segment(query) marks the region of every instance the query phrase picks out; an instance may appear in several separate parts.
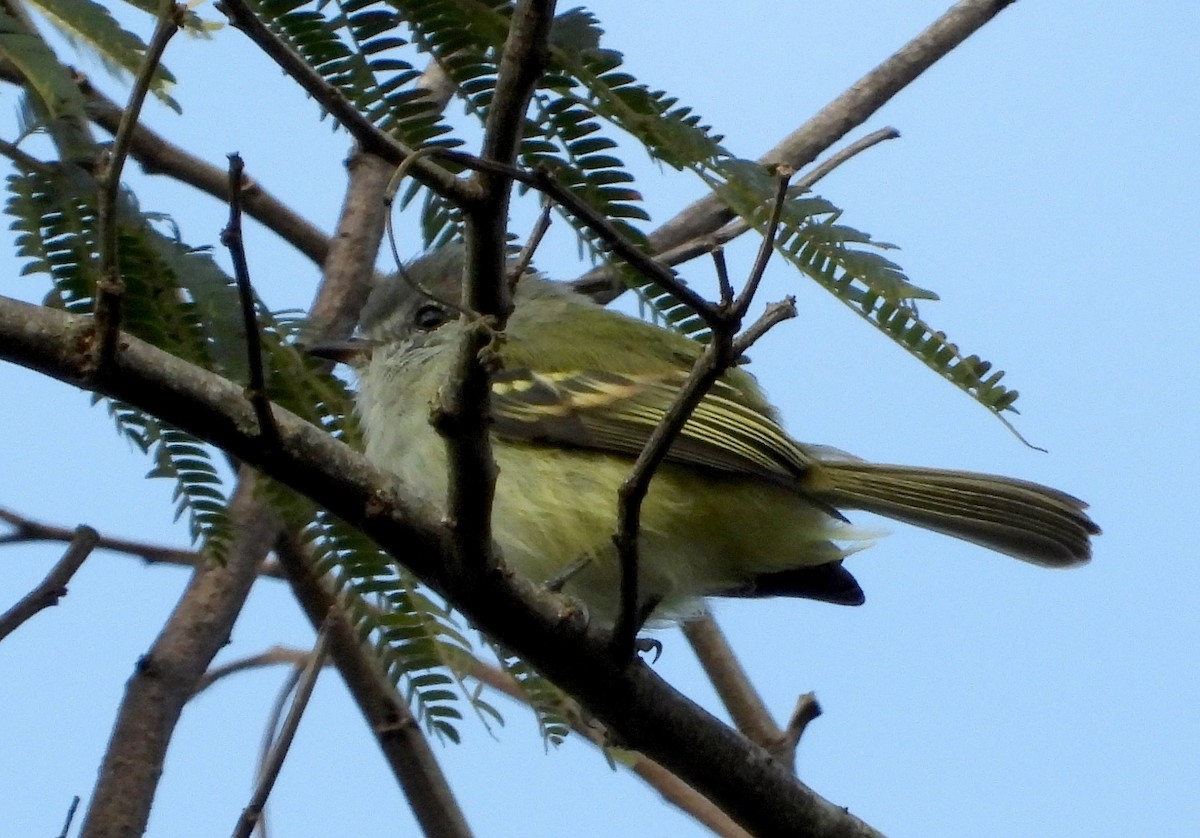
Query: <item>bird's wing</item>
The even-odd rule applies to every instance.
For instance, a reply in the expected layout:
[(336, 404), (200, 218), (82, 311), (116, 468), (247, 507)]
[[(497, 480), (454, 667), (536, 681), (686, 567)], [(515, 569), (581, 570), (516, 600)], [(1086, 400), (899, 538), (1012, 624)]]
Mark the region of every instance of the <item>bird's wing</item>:
[[(635, 458), (674, 402), (687, 375), (681, 372), (647, 375), (622, 374), (595, 370), (537, 373), (527, 369), (506, 369), (493, 376), (492, 410), (495, 434), (509, 439), (611, 452)], [(766, 413), (747, 404), (735, 386), (720, 380), (701, 401), (668, 452), (666, 461), (763, 479), (793, 488), (815, 460)]]

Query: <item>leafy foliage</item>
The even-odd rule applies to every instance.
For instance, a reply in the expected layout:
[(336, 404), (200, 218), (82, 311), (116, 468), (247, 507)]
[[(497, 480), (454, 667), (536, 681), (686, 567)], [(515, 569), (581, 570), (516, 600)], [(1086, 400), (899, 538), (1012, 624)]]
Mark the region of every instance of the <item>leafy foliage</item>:
[(359, 532), (324, 511), (317, 511), (302, 534), (315, 555), (317, 572), (334, 581), (348, 617), (355, 623), (363, 640), (372, 643), (382, 668), (400, 688), (419, 719), (436, 736), (456, 743), (461, 738), (455, 723), (462, 718), (456, 704), (462, 694), (481, 718), (503, 722), (498, 712), (477, 693), (466, 688), (460, 677), (473, 659), (472, 647), (449, 607), (435, 602), (406, 570)]
[[(109, 9), (93, 0), (33, 0), (34, 4), (55, 26), (59, 31), (77, 45), (90, 50), (112, 71), (131, 77), (137, 73), (143, 62), (147, 46), (138, 36), (122, 27), (113, 17)], [(161, 63), (152, 77), (150, 90), (172, 109), (179, 111), (179, 105), (168, 95), (175, 78)], [(194, 15), (187, 20), (195, 21)]]
[(381, 130), (414, 147), (437, 145), (450, 148), (460, 143), (455, 139), (437, 139), (451, 131), (440, 119), (440, 110), (424, 91), (413, 84), (421, 75), (408, 61), (398, 57), (397, 50), (409, 44), (402, 34), (402, 18), (389, 3), (361, 0), (333, 3), (286, 0), (264, 0), (257, 7), (264, 20), (274, 32), (297, 52), (330, 84), (336, 88)]

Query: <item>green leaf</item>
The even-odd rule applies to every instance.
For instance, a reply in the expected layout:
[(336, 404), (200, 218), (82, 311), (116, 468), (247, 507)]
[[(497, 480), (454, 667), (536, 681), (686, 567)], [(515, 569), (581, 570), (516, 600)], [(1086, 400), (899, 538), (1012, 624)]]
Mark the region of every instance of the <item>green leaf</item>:
[(24, 31), (22, 26), (5, 11), (0, 10), (0, 57), (9, 60), (28, 81), (50, 118), (58, 118), (69, 115), (82, 117), (84, 104), (83, 98), (68, 68), (60, 62), (57, 57), (41, 38)]

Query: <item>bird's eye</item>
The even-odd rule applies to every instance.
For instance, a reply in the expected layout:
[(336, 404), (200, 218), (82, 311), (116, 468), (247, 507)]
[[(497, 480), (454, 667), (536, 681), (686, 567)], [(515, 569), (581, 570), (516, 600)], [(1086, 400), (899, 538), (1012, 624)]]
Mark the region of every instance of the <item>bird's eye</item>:
[(448, 320), (448, 312), (443, 306), (433, 303), (426, 303), (415, 312), (414, 323), (420, 330), (431, 331), (438, 328)]

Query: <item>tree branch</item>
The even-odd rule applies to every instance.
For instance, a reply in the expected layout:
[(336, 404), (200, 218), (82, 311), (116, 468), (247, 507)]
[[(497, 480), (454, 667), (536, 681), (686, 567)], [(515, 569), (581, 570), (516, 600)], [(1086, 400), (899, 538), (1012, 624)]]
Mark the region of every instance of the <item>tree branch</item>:
[(464, 814), (419, 724), (402, 698), (375, 665), (376, 656), (360, 642), (356, 632), (327, 586), (314, 573), (312, 563), (301, 544), (289, 534), (282, 534), (275, 545), (295, 597), (313, 626), (321, 625), (322, 615), (329, 615), (330, 656), (380, 747), (424, 834), (449, 838), (467, 838), (471, 833)]
[[(185, 703), (189, 700), (210, 661), (225, 643), (278, 525), (271, 516), (264, 515), (255, 495), (256, 476), (244, 468), (228, 510), (235, 535), (224, 564), (207, 563), (198, 569), (148, 653), (140, 659), (126, 689), (100, 771), (100, 775), (81, 830), (81, 838), (101, 838), (134, 836), (143, 834), (168, 743)], [(251, 424), (244, 426), (250, 434), (257, 436), (251, 410)], [(124, 353), (120, 351), (112, 363), (120, 367)]]
[(515, 651), (578, 699), (626, 744), (661, 763), (755, 834), (819, 834), (829, 836), (875, 836), (871, 828), (806, 787), (766, 753), (674, 690), (642, 663), (618, 667), (607, 653), (607, 637), (586, 631), (577, 621), (560, 619), (553, 601), (537, 595), (535, 587), (521, 579), (492, 575), (489, 584), (466, 584), (447, 566), (456, 559), (448, 532), (430, 507), (397, 494), (395, 479), (379, 472), (354, 451), (281, 408), (275, 407), (281, 445), (268, 452), (256, 444), (254, 413), (236, 385), (125, 334), (115, 364), (89, 379), (82, 374), (78, 340), (90, 327), (87, 319), (0, 297), (0, 356), (77, 386), (130, 402), (217, 445), (304, 494), (360, 528), (392, 554), (405, 556), (406, 566), (434, 590), (446, 596), (475, 625)]
[(0, 641), (40, 611), (57, 604), (60, 599), (67, 594), (67, 584), (97, 544), (99, 537), (95, 530), (82, 524), (74, 532), (70, 545), (64, 555), (54, 566), (41, 583), (0, 617)]
[[(139, 558), (147, 564), (166, 564), (196, 569), (204, 564), (204, 557), (197, 551), (111, 537), (100, 534), (95, 549), (104, 549)], [(13, 531), (0, 536), (0, 545), (40, 541), (70, 542), (74, 536), (73, 530), (33, 520), (0, 507), (0, 519), (14, 527)], [(277, 563), (266, 559), (257, 571), (260, 576), (282, 579), (283, 575)]]
[[(759, 159), (765, 164), (782, 164), (799, 171), (854, 128), (862, 124), (896, 94), (1015, 0), (960, 0), (932, 24), (859, 80)], [(713, 232), (734, 216), (714, 194), (692, 203), (649, 236), (651, 252), (658, 253)]]
[(310, 654), (298, 681), (292, 705), (260, 771), (258, 782), (233, 831), (234, 838), (249, 838), (261, 816), (268, 796), (278, 776), (320, 672), (323, 666), (329, 643), (329, 621), (327, 620), (318, 632), (316, 645)]

